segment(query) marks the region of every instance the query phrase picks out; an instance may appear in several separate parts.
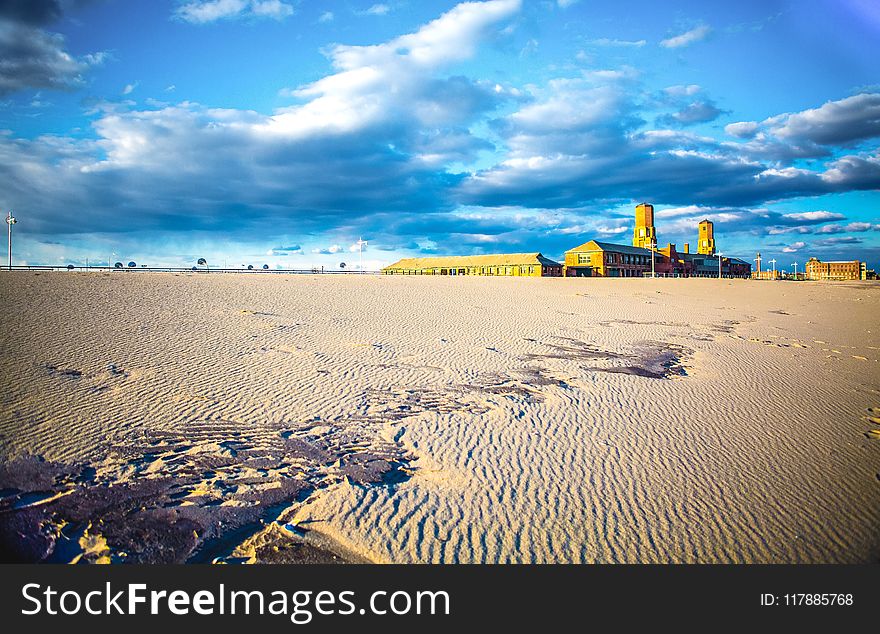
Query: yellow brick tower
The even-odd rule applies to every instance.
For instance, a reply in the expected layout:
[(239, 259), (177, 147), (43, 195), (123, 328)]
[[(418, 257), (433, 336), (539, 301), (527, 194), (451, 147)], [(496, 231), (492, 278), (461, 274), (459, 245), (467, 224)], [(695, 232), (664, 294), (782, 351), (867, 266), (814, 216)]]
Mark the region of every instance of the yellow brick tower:
[(699, 223), (698, 247), (697, 254), (711, 255), (715, 255), (716, 247), (714, 237), (714, 226), (712, 222), (706, 219)]
[(636, 206), (636, 211), (635, 224), (632, 243), (634, 247), (649, 248), (656, 244), (656, 234), (654, 224), (654, 210), (652, 204), (642, 203)]

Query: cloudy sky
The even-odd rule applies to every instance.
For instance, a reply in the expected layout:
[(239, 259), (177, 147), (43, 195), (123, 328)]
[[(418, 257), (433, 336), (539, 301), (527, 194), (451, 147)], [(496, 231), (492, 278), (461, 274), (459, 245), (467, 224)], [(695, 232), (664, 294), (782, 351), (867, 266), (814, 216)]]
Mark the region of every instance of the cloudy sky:
[(659, 242), (696, 243), (696, 222), (713, 218), (720, 250), (751, 260), (756, 250), (786, 266), (809, 257), (862, 259), (880, 267), (880, 5), (871, 0), (701, 1), (492, 0), (487, 2), (316, 0), (0, 0), (0, 211), (17, 215), (15, 262), (57, 264), (130, 260), (148, 264), (192, 264), (199, 256), (217, 264), (303, 268), (358, 263), (356, 240), (368, 240), (363, 266), (371, 269), (409, 255), (538, 251), (559, 259), (565, 250), (593, 238), (629, 243), (634, 205), (644, 200), (655, 204)]

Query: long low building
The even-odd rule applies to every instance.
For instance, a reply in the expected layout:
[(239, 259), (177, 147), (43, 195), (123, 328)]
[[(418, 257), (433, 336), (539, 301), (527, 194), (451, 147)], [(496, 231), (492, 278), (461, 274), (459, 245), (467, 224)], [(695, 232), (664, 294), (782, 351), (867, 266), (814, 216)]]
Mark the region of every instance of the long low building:
[(382, 269), (382, 273), (388, 275), (468, 275), (558, 277), (562, 276), (562, 264), (546, 258), (540, 253), (520, 253), (467, 256), (447, 256), (403, 259)]
[[(639, 277), (650, 276), (652, 269), (652, 249), (592, 240), (565, 252), (565, 276), (573, 277)], [(674, 244), (669, 244), (666, 248), (653, 250), (654, 265), (653, 270), (655, 275), (665, 277), (717, 277), (719, 273), (719, 257), (714, 255), (683, 253), (677, 251)], [(721, 267), (720, 274), (724, 277), (748, 278), (751, 272), (750, 264), (736, 258), (721, 257)]]

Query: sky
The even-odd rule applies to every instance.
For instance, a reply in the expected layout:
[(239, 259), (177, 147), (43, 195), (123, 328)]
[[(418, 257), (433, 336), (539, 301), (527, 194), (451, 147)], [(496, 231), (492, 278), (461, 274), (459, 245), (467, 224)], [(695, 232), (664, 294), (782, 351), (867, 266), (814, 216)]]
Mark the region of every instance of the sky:
[(630, 244), (635, 204), (654, 203), (658, 243), (695, 244), (699, 220), (713, 219), (719, 251), (751, 261), (757, 251), (786, 269), (807, 259), (860, 259), (880, 269), (880, 4), (870, 0), (705, 1), (490, 0), (486, 2), (262, 0), (0, 0), (0, 213), (14, 214), (14, 264), (105, 264), (110, 260), (158, 266), (189, 266), (202, 257), (215, 266), (307, 269), (318, 266), (376, 269), (404, 256), (540, 251), (553, 259), (591, 239)]

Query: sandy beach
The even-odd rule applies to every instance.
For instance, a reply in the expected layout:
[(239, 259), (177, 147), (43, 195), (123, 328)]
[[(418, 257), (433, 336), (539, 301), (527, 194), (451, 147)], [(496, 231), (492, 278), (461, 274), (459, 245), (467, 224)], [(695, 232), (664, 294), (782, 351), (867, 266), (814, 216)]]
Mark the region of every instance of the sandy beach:
[(5, 560), (68, 562), (182, 561), (559, 562), (877, 562), (880, 552), (880, 285), (871, 282), (825, 283), (698, 279), (599, 279), (325, 275), (0, 272), (0, 377), (0, 539)]

